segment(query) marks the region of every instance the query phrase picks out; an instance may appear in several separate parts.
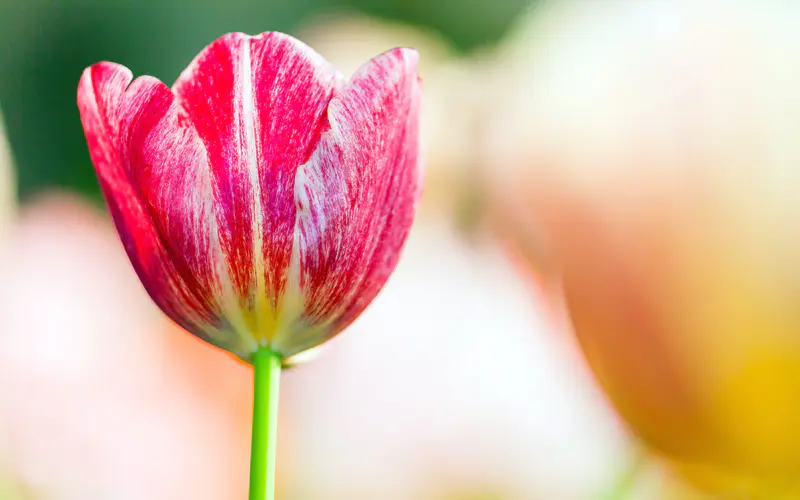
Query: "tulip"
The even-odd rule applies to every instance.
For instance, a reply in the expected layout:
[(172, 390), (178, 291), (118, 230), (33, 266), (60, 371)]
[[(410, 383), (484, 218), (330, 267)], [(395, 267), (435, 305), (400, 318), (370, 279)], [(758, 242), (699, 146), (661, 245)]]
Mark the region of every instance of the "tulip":
[[(171, 318), (189, 332), (255, 365), (256, 395), (252, 470), (269, 468), (274, 459), (274, 414), (280, 363), (335, 336), (356, 319), (377, 294), (395, 266), (412, 221), (420, 193), (421, 173), (418, 163), (418, 126), (421, 89), (417, 71), (417, 53), (409, 49), (394, 49), (369, 61), (347, 82), (317, 53), (292, 37), (274, 32), (253, 37), (234, 32), (218, 39), (201, 52), (170, 88), (149, 75), (133, 80), (130, 70), (105, 61), (85, 69), (78, 88), (78, 104), (90, 151), (103, 192), (132, 265), (152, 299)], [(271, 473), (251, 480), (251, 499), (272, 494)]]
[(794, 5), (768, 2), (737, 2), (722, 9), (714, 2), (675, 2), (563, 3), (539, 14), (529, 37), (520, 39), (511, 60), (514, 73), (498, 104), (489, 164), (495, 177), (495, 203), (520, 251), (555, 297), (563, 301), (576, 336), (591, 367), (619, 413), (651, 448), (667, 458), (673, 469), (704, 490), (746, 498), (796, 498), (800, 471), (800, 294), (800, 241), (798, 181), (800, 177), (800, 77), (789, 62), (800, 59), (800, 40), (795, 32), (800, 13)]

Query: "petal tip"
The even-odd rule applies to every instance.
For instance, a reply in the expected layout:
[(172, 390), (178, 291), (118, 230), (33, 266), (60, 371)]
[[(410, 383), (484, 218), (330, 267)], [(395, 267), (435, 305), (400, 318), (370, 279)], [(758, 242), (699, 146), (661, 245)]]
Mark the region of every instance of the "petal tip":
[(266, 39), (271, 39), (272, 41), (283, 42), (292, 47), (301, 54), (316, 67), (328, 73), (333, 77), (340, 78), (339, 71), (322, 55), (306, 43), (288, 34), (275, 31), (268, 31), (252, 37), (251, 40), (258, 41)]
[(100, 61), (85, 68), (82, 73), (81, 80), (93, 77), (95, 75), (123, 74), (130, 79), (134, 78), (132, 72), (128, 67), (118, 63), (107, 61)]
[(110, 80), (117, 77), (126, 82), (126, 87), (132, 81), (133, 77), (132, 71), (125, 66), (117, 63), (106, 61), (101, 61), (85, 68), (81, 75), (78, 86), (78, 96), (80, 101), (81, 95), (89, 88), (94, 88), (98, 83)]
[(108, 99), (110, 95), (116, 95), (125, 91), (133, 79), (133, 75), (130, 69), (125, 66), (113, 62), (103, 61), (85, 68), (78, 83), (77, 94), (77, 103), (83, 119), (86, 113), (92, 113), (91, 109), (96, 108), (101, 101)]
[[(399, 47), (391, 49), (376, 56), (365, 63), (351, 78), (351, 82), (370, 75), (379, 79), (386, 79), (391, 80), (399, 77), (404, 79), (408, 76), (414, 76), (413, 81), (418, 82), (420, 81), (418, 70), (419, 62), (419, 52), (412, 48)], [(405, 81), (412, 81), (410, 78)], [(376, 71), (376, 67), (381, 69)], [(400, 76), (405, 74), (405, 78)]]
[(392, 52), (396, 52), (400, 54), (403, 59), (408, 63), (415, 65), (419, 64), (419, 53), (416, 49), (407, 47), (400, 47), (392, 50)]
[(379, 56), (377, 57), (387, 56), (394, 57), (400, 60), (407, 65), (414, 68), (418, 67), (419, 59), (419, 53), (416, 49), (408, 47), (398, 47), (387, 51)]

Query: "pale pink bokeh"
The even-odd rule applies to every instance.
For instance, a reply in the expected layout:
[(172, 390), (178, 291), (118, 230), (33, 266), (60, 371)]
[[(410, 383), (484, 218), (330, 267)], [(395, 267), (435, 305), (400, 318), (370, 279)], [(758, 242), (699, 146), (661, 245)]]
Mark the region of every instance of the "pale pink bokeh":
[(570, 342), (547, 327), (543, 312), (529, 297), (526, 285), (496, 246), (488, 242), (478, 250), (469, 248), (446, 223), (424, 220), (415, 226), (403, 259), (381, 295), (349, 331), (326, 347), (317, 359), (284, 375), (283, 407), (292, 427), (281, 429), (293, 455), (284, 461), (286, 487), (300, 498), (324, 498), (328, 500), (447, 500), (487, 492), (502, 500), (529, 500), (533, 498), (583, 499), (592, 497), (608, 486), (627, 462), (627, 445), (615, 420), (604, 406)]
[(0, 283), (0, 379), (4, 388), (0, 393), (0, 460), (40, 498), (93, 500), (194, 499), (244, 498), (247, 476), (250, 371), (229, 356), (203, 344), (168, 323), (154, 307), (138, 283), (109, 221), (93, 208), (69, 196), (51, 196), (26, 207), (8, 235), (0, 268), (3, 279)]

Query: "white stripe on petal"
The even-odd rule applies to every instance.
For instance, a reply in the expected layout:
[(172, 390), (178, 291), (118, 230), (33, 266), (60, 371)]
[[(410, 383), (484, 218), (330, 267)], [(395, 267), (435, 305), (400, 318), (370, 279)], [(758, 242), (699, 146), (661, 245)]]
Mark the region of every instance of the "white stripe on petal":
[(274, 322), (265, 316), (274, 312), (270, 310), (266, 282), (266, 267), (264, 251), (263, 218), (261, 185), (259, 177), (259, 168), (256, 136), (257, 118), (253, 94), (255, 82), (252, 74), (251, 45), (249, 36), (242, 50), (240, 66), (241, 106), (243, 134), (245, 142), (244, 151), (253, 191), (253, 211), (252, 222), (253, 244), (253, 271), (255, 275), (255, 289), (251, 294), (256, 321), (256, 331), (251, 333), (262, 342), (269, 338)]

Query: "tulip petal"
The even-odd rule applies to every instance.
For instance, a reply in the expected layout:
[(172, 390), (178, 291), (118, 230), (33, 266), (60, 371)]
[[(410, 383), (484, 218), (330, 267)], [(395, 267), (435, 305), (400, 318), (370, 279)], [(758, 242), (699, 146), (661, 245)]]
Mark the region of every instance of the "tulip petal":
[(110, 63), (100, 63), (84, 70), (78, 89), (78, 103), (91, 157), (96, 168), (100, 185), (125, 248), (134, 268), (147, 291), (157, 305), (172, 319), (186, 329), (202, 336), (206, 325), (214, 322), (215, 312), (202, 294), (193, 273), (173, 260), (174, 255), (153, 219), (151, 210), (132, 174), (129, 150), (131, 143), (148, 139), (147, 127), (140, 126), (163, 118), (167, 89), (151, 78), (140, 79), (129, 86), (133, 75), (126, 67)]
[(298, 209), (297, 233), (299, 257), (300, 288), (304, 297), (303, 324), (276, 339), (276, 344), (283, 349), (298, 352), (317, 344), (340, 331), (356, 318), (378, 293), (398, 261), (400, 249), (409, 231), (420, 193), (421, 171), (418, 165), (418, 128), (421, 87), (417, 74), (418, 53), (409, 49), (395, 49), (368, 62), (332, 100), (328, 110), (329, 129), (325, 131), (311, 159), (297, 173), (295, 196)]
[(173, 89), (182, 107), (186, 109), (208, 153), (221, 250), (225, 258), (227, 270), (252, 334), (261, 343), (268, 343), (276, 328), (281, 298), (284, 294), (292, 249), (295, 220), (294, 189), (295, 173), (309, 158), (325, 124), (325, 111), (339, 80), (338, 73), (327, 62), (305, 45), (289, 36), (278, 33), (265, 33), (255, 37), (233, 32), (217, 40), (202, 51), (176, 82)]

